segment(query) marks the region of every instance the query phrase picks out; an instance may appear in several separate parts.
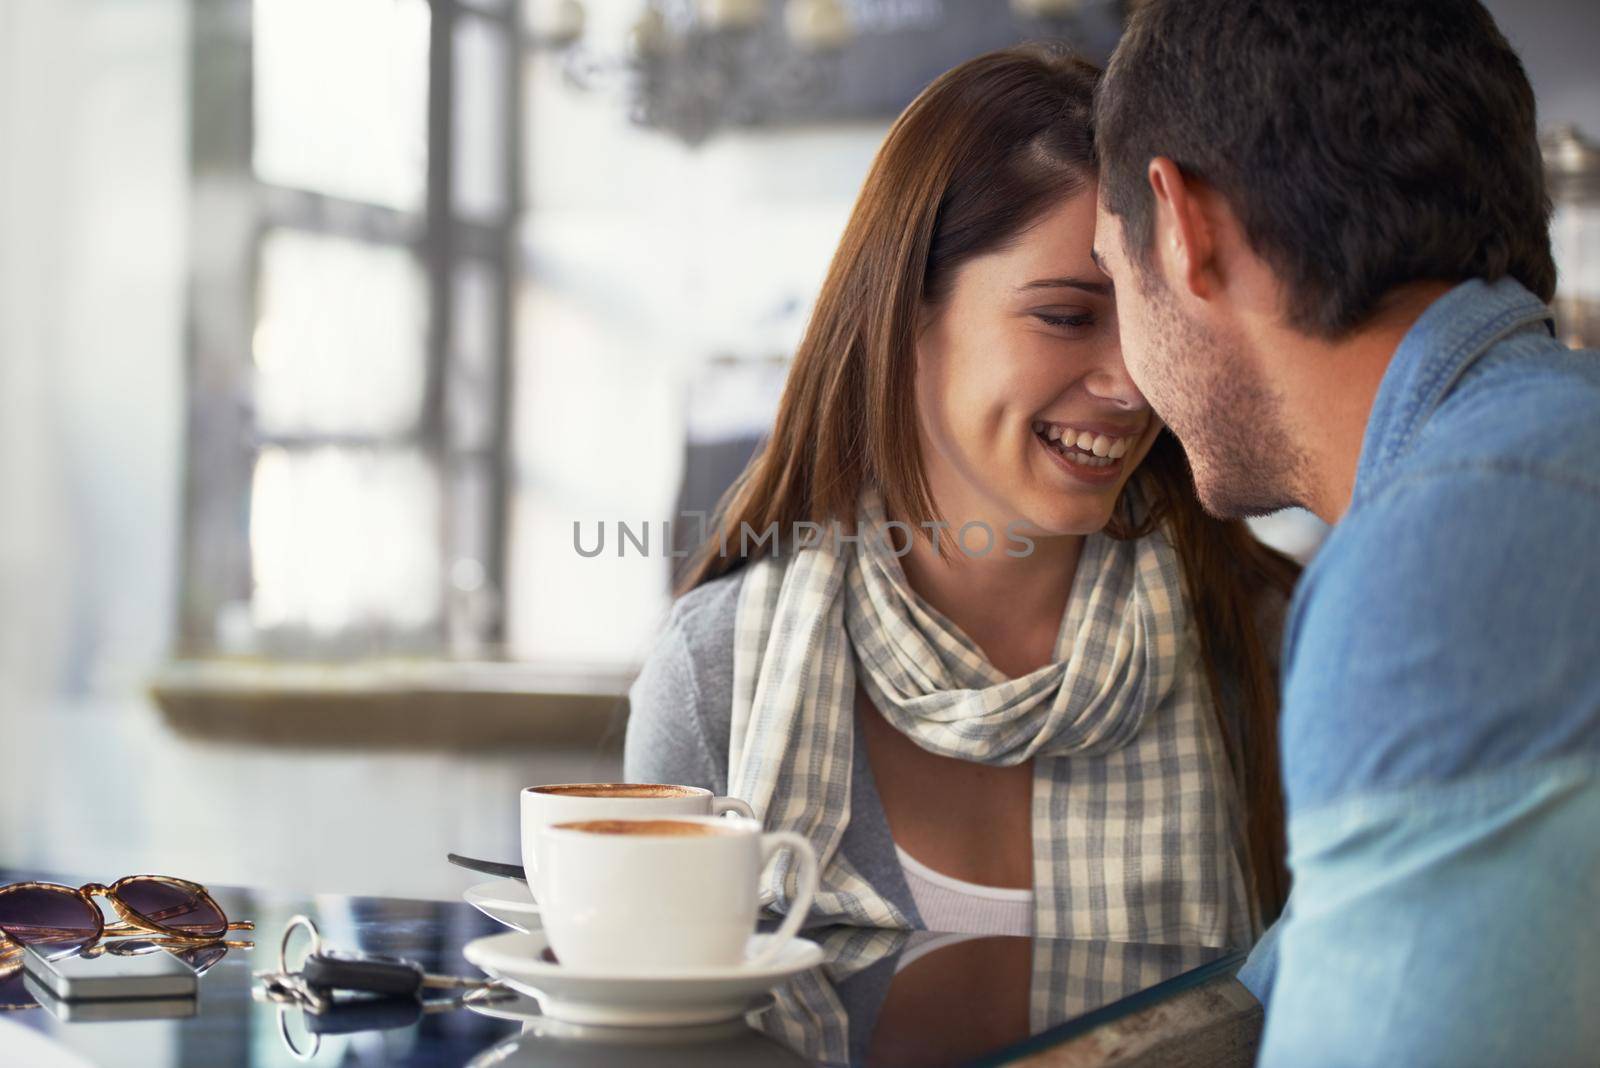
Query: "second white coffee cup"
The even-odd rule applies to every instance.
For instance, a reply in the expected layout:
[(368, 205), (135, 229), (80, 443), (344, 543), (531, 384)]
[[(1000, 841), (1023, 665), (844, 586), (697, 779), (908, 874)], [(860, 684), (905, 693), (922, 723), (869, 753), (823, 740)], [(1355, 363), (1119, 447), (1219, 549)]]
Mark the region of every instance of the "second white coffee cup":
[(753, 819), (753, 811), (747, 803), (737, 798), (716, 796), (704, 788), (672, 784), (628, 783), (569, 783), (527, 787), (520, 792), (520, 816), (522, 856), (525, 874), (534, 898), (543, 901), (539, 890), (537, 836), (541, 828), (552, 823), (591, 819), (630, 818), (702, 815), (718, 815), (730, 812)]
[[(807, 839), (790, 831), (764, 832), (753, 819), (689, 816), (654, 819), (587, 820), (546, 825), (538, 833), (542, 895), (540, 901), (543, 928), (560, 963), (576, 970), (619, 974), (743, 965), (758, 968), (776, 959), (807, 917), (818, 884), (818, 861)], [(795, 852), (797, 891), (782, 924), (755, 957), (745, 957), (758, 915), (758, 881), (767, 862), (781, 848)]]

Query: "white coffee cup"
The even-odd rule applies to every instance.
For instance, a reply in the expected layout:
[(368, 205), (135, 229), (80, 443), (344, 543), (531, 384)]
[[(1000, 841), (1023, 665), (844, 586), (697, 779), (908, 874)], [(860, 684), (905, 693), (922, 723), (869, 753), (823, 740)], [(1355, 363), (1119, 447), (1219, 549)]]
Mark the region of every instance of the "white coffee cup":
[(704, 788), (671, 784), (605, 783), (567, 783), (529, 787), (521, 790), (520, 811), (522, 858), (526, 877), (535, 900), (542, 900), (538, 882), (537, 835), (540, 828), (552, 823), (594, 819), (631, 818), (700, 815), (720, 815), (729, 811), (749, 819), (755, 817), (751, 807), (738, 798), (716, 796)]
[[(697, 816), (661, 818), (584, 820), (547, 825), (538, 833), (543, 889), (541, 908), (543, 927), (558, 960), (573, 969), (621, 974), (740, 965), (761, 966), (774, 961), (805, 920), (818, 885), (818, 860), (807, 839), (791, 831), (764, 832), (754, 819)], [(795, 853), (797, 891), (785, 920), (758, 956), (746, 959), (746, 947), (757, 921), (759, 876), (772, 855), (785, 847)]]

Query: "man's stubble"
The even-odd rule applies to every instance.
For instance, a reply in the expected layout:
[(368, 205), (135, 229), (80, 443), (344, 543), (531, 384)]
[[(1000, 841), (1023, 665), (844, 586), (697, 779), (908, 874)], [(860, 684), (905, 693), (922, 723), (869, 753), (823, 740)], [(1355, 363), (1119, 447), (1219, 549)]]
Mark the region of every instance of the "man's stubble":
[(1149, 384), (1144, 393), (1183, 445), (1188, 455), (1201, 505), (1215, 517), (1232, 518), (1264, 515), (1301, 503), (1307, 463), (1285, 428), (1284, 404), (1255, 371), (1239, 347), (1182, 314), (1158, 282), (1147, 295), (1151, 319), (1147, 336), (1157, 358), (1145, 360)]

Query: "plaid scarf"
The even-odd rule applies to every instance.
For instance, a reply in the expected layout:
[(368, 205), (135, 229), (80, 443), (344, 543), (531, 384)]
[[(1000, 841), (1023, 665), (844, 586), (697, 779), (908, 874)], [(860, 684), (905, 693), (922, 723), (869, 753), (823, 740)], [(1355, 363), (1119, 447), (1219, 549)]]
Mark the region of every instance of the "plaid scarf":
[[(881, 497), (872, 489), (863, 495), (854, 539), (827, 538), (782, 557), (766, 557), (747, 568), (736, 616), (729, 790), (750, 803), (769, 829), (795, 830), (810, 839), (824, 868), (813, 911), (817, 917), (875, 927), (910, 928), (910, 920), (866, 880), (838, 849), (849, 815), (856, 678), (886, 720), (929, 752), (1005, 767), (1034, 760), (1033, 825), (1036, 936), (1125, 942), (1248, 946), (1257, 926), (1239, 844), (1237, 804), (1228, 754), (1215, 721), (1183, 597), (1177, 555), (1162, 531), (1131, 542), (1091, 534), (1082, 549), (1052, 663), (1014, 680), (1003, 675), (961, 630), (913, 593), (888, 543)], [(781, 911), (791, 900), (786, 853), (763, 877)]]

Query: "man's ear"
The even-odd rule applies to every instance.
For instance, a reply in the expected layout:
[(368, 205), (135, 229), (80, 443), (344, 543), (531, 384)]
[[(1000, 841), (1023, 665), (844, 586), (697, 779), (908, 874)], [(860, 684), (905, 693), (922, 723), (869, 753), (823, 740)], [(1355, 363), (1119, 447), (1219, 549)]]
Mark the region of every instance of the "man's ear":
[(1152, 230), (1153, 252), (1170, 287), (1178, 288), (1202, 299), (1212, 296), (1217, 286), (1216, 239), (1212, 222), (1205, 209), (1205, 196), (1195, 181), (1185, 177), (1176, 164), (1167, 157), (1154, 157), (1148, 166), (1147, 175), (1154, 199), (1154, 214)]

